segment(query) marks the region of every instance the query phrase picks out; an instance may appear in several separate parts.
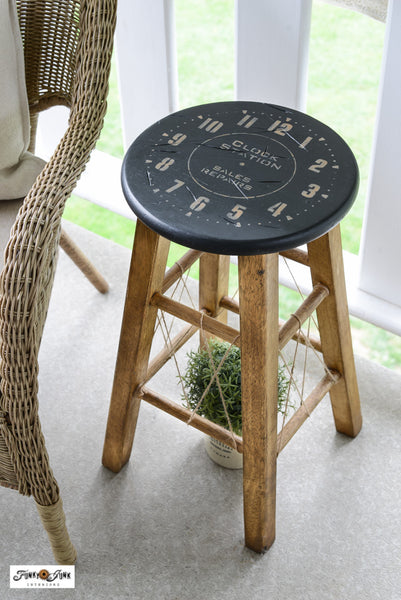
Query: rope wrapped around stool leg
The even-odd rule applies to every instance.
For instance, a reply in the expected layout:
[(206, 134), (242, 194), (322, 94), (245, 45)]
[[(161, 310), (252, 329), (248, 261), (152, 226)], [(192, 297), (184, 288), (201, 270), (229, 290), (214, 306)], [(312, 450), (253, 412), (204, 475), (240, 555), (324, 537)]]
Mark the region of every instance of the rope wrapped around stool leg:
[(43, 506), (35, 502), (43, 525), (48, 535), (54, 556), (58, 564), (70, 565), (75, 563), (77, 555), (76, 551), (70, 539), (66, 526), (65, 517), (61, 496), (55, 504), (47, 506)]

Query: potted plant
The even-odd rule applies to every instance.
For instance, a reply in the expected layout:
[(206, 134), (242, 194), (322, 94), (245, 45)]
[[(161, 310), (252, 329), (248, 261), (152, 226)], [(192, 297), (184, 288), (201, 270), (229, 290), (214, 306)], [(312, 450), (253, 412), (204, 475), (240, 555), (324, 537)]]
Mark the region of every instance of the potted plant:
[[(229, 430), (229, 425), (217, 382), (213, 376), (225, 354), (226, 357), (218, 372), (220, 387), (223, 396), (233, 432), (242, 436), (241, 391), (241, 355), (239, 347), (211, 338), (208, 343), (209, 348), (200, 348), (196, 351), (189, 352), (186, 370), (182, 378), (185, 390), (184, 403), (192, 410), (196, 409), (198, 414)], [(217, 463), (230, 468), (242, 468), (242, 454), (209, 436), (206, 439), (206, 449), (210, 457)], [(288, 392), (290, 383), (281, 367), (278, 372), (278, 411), (284, 414), (288, 408)]]

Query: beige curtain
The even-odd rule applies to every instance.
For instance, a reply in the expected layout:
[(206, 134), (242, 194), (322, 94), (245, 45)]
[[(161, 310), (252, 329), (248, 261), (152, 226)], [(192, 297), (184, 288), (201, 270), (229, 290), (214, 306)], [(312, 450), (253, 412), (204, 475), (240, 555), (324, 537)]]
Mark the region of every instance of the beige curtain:
[(24, 197), (29, 190), (45, 163), (40, 159), (27, 152), (30, 138), (30, 127), (27, 96), (25, 87), (24, 64), (23, 50), (16, 11), (15, 0), (0, 0), (0, 200), (9, 200)]

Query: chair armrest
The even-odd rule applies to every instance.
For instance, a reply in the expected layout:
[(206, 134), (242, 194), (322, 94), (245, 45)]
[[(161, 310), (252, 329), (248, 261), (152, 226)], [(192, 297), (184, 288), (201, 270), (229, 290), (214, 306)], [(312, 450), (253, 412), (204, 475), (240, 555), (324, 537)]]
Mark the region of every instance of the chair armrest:
[(6, 414), (18, 446), (18, 453), (26, 457), (26, 462), (21, 468), (21, 493), (32, 493), (39, 504), (46, 505), (57, 502), (58, 490), (49, 466), (46, 484), (29, 474), (37, 471), (38, 456), (32, 458), (32, 449), (37, 447), (43, 470), (48, 462), (37, 416), (37, 389), (38, 353), (51, 292), (57, 258), (62, 216), (65, 204), (83, 171), (100, 133), (106, 108), (106, 101), (116, 14), (116, 0), (86, 0), (82, 5), (77, 53), (77, 67), (73, 99), (68, 128), (50, 160), (39, 175), (25, 199), (16, 219), (5, 253), (5, 264), (0, 279), (0, 409)]

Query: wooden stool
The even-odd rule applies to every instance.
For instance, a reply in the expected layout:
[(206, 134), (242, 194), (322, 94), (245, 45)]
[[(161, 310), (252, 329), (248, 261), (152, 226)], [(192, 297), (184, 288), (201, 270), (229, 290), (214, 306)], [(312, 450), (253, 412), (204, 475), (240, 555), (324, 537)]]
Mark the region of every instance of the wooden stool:
[[(102, 463), (116, 473), (129, 460), (141, 398), (187, 422), (192, 412), (143, 386), (159, 367), (169, 359), (169, 349), (148, 365), (158, 308), (190, 324), (171, 342), (175, 351), (199, 328), (241, 346), (243, 437), (234, 439), (226, 430), (196, 415), (190, 424), (243, 451), (243, 475), (245, 544), (259, 553), (269, 548), (275, 539), (276, 460), (278, 454), (313, 409), (329, 390), (336, 428), (347, 436), (357, 436), (362, 423), (347, 307), (339, 223), (352, 204), (358, 187), (358, 170), (352, 151), (333, 130), (299, 111), (261, 103), (247, 102), (225, 102), (190, 108), (166, 117), (145, 131), (128, 150), (122, 169), (123, 190), (129, 204), (138, 217)], [(327, 370), (325, 375), (278, 436), (277, 431), (277, 380), (279, 351), (293, 336), (307, 344), (299, 325), (316, 309), (321, 339), (313, 344), (322, 351)], [(279, 329), (278, 304), (278, 253), (309, 266), (314, 290), (298, 309)], [(165, 296), (167, 290), (196, 259), (200, 259), (199, 311)], [(239, 304), (228, 297), (229, 255), (238, 255), (239, 285)], [(170, 240), (192, 248), (165, 274)], [(225, 323), (227, 308), (240, 314), (240, 333)], [(297, 247), (307, 243), (307, 252)]]

